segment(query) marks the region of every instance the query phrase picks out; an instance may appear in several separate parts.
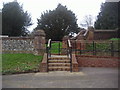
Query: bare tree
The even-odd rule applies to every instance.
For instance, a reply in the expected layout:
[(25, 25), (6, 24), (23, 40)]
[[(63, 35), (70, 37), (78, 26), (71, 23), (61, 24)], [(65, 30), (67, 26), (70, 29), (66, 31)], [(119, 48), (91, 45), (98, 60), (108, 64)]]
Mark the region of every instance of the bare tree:
[(83, 23), (80, 24), (81, 26), (86, 27), (93, 26), (93, 16), (91, 15), (86, 15), (84, 18)]

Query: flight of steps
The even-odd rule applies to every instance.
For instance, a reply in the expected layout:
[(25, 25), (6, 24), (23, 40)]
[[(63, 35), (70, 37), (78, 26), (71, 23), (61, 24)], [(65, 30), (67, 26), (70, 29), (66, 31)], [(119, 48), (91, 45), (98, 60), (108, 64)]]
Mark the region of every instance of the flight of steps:
[(59, 55), (51, 55), (53, 56), (49, 57), (48, 62), (48, 71), (70, 71), (70, 60), (67, 56)]

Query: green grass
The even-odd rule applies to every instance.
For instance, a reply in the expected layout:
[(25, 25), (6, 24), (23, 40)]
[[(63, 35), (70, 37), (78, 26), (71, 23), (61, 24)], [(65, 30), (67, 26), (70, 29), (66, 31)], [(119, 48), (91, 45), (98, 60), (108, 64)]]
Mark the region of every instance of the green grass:
[[(103, 42), (105, 43), (96, 43), (96, 47), (97, 55), (102, 56), (107, 56), (111, 55), (111, 44), (112, 46), (111, 42), (105, 42), (107, 43)], [(118, 41), (114, 39), (113, 41), (112, 39), (113, 43), (113, 49), (115, 52), (114, 51), (114, 56), (118, 56), (118, 51), (120, 51), (120, 47), (118, 45)], [(88, 50), (92, 51), (93, 49), (93, 44), (91, 43), (86, 43), (86, 50)], [(91, 54), (93, 53), (88, 53)]]
[[(56, 54), (60, 53), (59, 52), (59, 43), (52, 43), (51, 48), (51, 53)], [(60, 48), (62, 48), (62, 42), (60, 42)]]
[(120, 38), (112, 38), (109, 40), (120, 40)]
[(40, 62), (42, 61), (42, 56), (36, 56), (32, 54), (2, 54), (2, 74), (9, 74), (21, 72), (32, 71), (38, 71)]
[[(96, 49), (99, 50), (103, 51), (108, 50), (110, 50), (111, 46), (110, 48), (110, 44), (104, 43), (96, 43)], [(86, 50), (93, 50), (93, 44), (91, 43), (92, 44), (87, 44), (86, 46)]]
[[(97, 43), (96, 44), (96, 49), (99, 50), (103, 51), (110, 50), (111, 50), (111, 42), (105, 42), (107, 43), (103, 42), (105, 43), (100, 42), (102, 43), (99, 42)], [(113, 41), (113, 49), (116, 50), (120, 50), (120, 48), (118, 46), (118, 41), (116, 40), (120, 40), (119, 38), (111, 38), (113, 39), (109, 39)], [(93, 50), (93, 44), (91, 43), (86, 43), (86, 49), (89, 50)]]

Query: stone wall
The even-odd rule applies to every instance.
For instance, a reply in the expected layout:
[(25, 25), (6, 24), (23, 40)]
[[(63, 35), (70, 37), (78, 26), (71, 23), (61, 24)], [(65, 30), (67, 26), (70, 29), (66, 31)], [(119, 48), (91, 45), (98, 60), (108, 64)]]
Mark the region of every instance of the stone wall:
[(3, 53), (33, 53), (34, 49), (34, 39), (33, 38), (25, 37), (2, 37), (2, 49)]
[(32, 53), (36, 55), (43, 55), (45, 51), (45, 34), (43, 30), (37, 30), (34, 34), (34, 36), (32, 37), (2, 37), (2, 53)]

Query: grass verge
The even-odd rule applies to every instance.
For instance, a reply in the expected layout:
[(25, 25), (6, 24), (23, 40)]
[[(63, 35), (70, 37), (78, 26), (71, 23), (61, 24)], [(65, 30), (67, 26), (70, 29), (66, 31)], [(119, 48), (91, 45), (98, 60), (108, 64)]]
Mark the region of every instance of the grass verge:
[(17, 73), (32, 72), (37, 72), (39, 69), (39, 65), (42, 60), (42, 57), (44, 56), (36, 56), (32, 54), (25, 54), (21, 53), (23, 54), (2, 54), (2, 74), (10, 74)]

